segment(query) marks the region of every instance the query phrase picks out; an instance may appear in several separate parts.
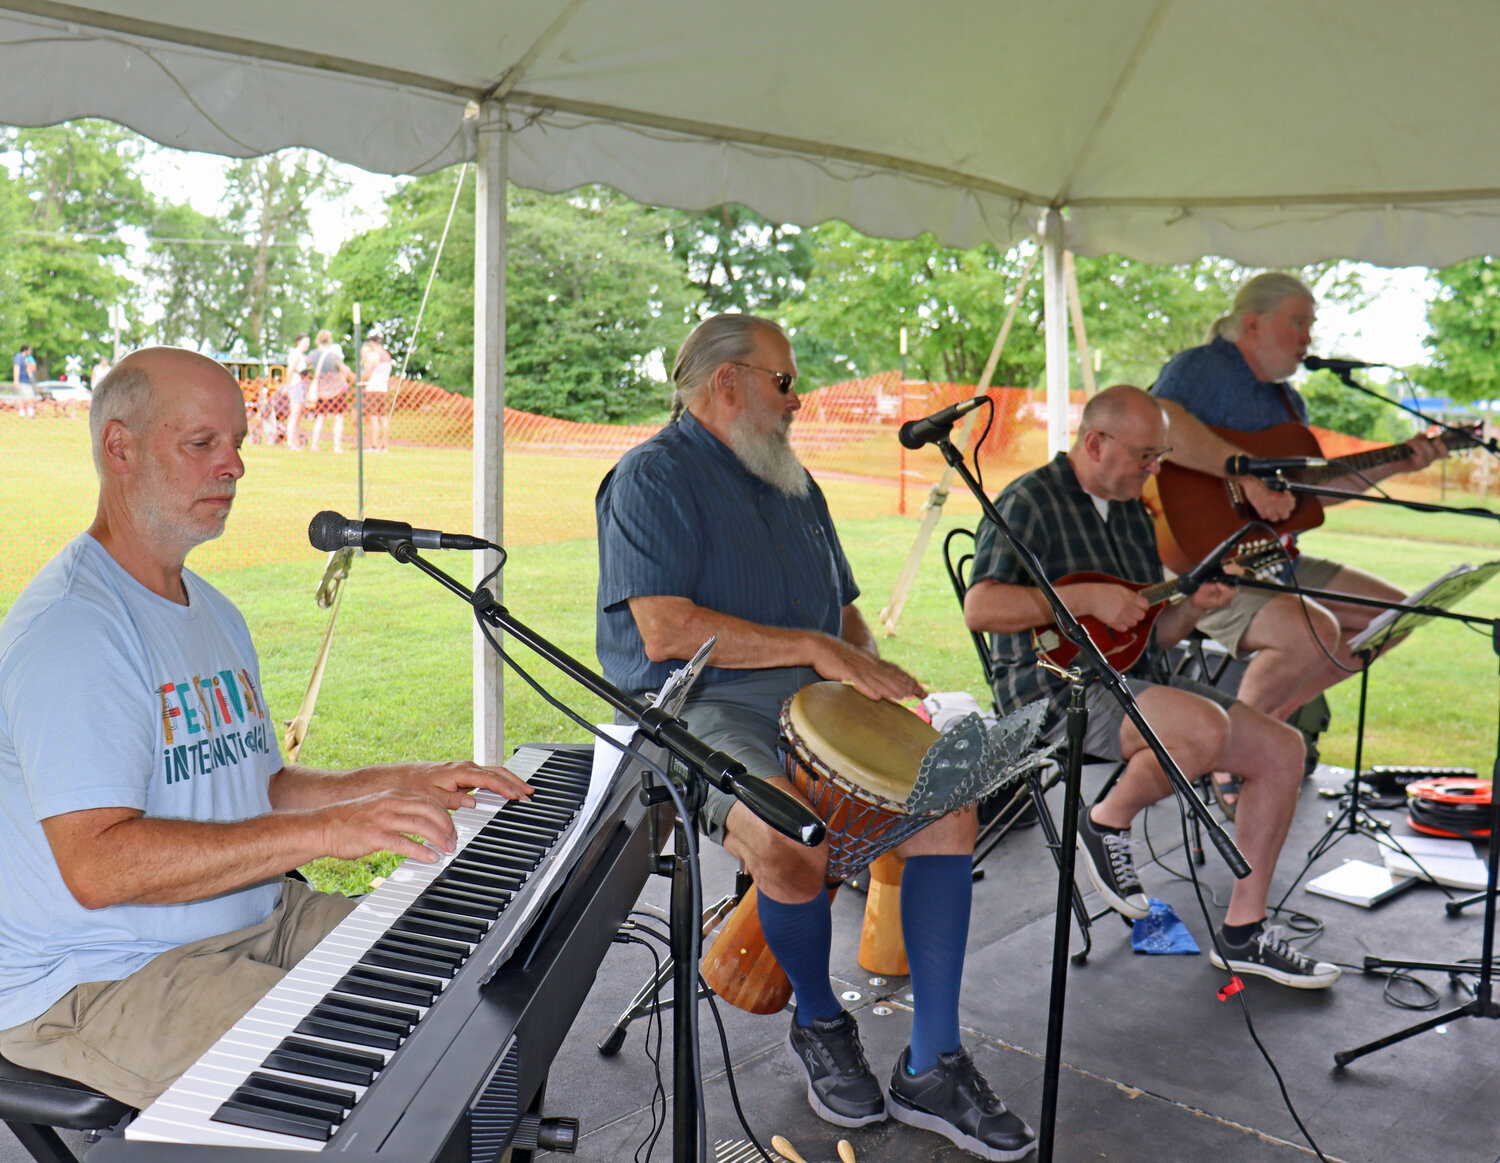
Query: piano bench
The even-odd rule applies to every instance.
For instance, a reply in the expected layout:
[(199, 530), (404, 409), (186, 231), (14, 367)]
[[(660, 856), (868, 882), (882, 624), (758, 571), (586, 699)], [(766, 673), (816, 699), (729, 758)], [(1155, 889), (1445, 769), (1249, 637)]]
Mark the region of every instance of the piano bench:
[(95, 1132), (111, 1127), (132, 1112), (133, 1108), (79, 1082), (16, 1065), (0, 1056), (0, 1119), (10, 1128), (27, 1152), (39, 1163), (76, 1163), (76, 1156), (69, 1151), (54, 1128)]

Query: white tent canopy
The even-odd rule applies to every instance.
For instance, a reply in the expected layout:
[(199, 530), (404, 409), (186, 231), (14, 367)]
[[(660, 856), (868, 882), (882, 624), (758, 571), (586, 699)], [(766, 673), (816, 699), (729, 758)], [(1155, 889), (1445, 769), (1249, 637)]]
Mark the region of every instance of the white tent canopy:
[(769, 0), (733, 5), (695, 0), (368, 0), (355, 6), (312, 0), (228, 4), (186, 0), (126, 0), (84, 7), (40, 0), (0, 0), (0, 122), (31, 125), (102, 114), (167, 145), (245, 157), (299, 144), (380, 173), (418, 173), (477, 156), (470, 102), (494, 98), (504, 103), (511, 180), (546, 191), (603, 181), (644, 202), (695, 208), (736, 200), (775, 220), (809, 224), (836, 217), (877, 236), (906, 237), (929, 229), (947, 244), (1008, 243), (1034, 232), (1040, 207), (1064, 206), (1067, 245), (1082, 254), (1119, 251), (1149, 262), (1185, 261), (1212, 252), (1262, 266), (1346, 256), (1388, 265), (1439, 264), (1500, 249), (1500, 157), (1488, 126), (1500, 101), (1493, 47), (1500, 42), (1500, 6), (1468, 0), (1265, 0), (1251, 7), (1212, 0), (935, 0), (916, 6), (880, 0)]

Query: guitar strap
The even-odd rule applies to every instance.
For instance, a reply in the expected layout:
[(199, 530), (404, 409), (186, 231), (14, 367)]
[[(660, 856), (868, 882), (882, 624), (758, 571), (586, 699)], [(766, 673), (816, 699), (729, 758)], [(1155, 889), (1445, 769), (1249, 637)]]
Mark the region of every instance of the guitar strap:
[(1294, 405), (1292, 397), (1292, 390), (1287, 382), (1281, 382), (1276, 385), (1280, 390), (1282, 402), (1291, 420), (1299, 424), (1303, 424), (1303, 419)]

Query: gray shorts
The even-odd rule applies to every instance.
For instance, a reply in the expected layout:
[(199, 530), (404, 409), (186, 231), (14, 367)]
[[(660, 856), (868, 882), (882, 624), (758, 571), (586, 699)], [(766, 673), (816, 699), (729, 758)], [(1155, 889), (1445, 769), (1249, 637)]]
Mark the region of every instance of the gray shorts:
[[(742, 763), (750, 774), (769, 779), (784, 777), (786, 773), (779, 749), (779, 718), (783, 704), (804, 686), (821, 680), (813, 668), (799, 667), (748, 671), (743, 677), (694, 689), (681, 716), (694, 735)], [(711, 786), (698, 817), (700, 831), (719, 844), (723, 843), (726, 818), (736, 799)]]
[(133, 1107), (144, 1107), (166, 1089), (354, 908), (357, 902), (340, 895), (316, 892), (299, 880), (285, 880), (281, 901), (266, 922), (193, 942), (161, 954), (124, 980), (80, 984), (30, 1023), (0, 1031), (0, 1054), (19, 1065), (75, 1079)]
[[(1198, 629), (1219, 643), (1234, 657), (1243, 657), (1240, 647), (1240, 641), (1254, 617), (1276, 594), (1270, 591), (1240, 587), (1228, 607), (1205, 614), (1197, 623)], [(1294, 559), (1293, 574), (1297, 584), (1303, 588), (1325, 589), (1343, 568), (1339, 562), (1303, 554)]]
[[(1124, 712), (1115, 698), (1102, 684), (1096, 682), (1089, 685), (1085, 698), (1087, 721), (1084, 740), (1084, 750), (1087, 756), (1116, 760), (1121, 759), (1120, 729), (1125, 719)], [(1165, 685), (1127, 676), (1125, 680), (1131, 694), (1137, 696), (1155, 686), (1166, 685), (1206, 698), (1227, 711), (1237, 701), (1232, 695), (1195, 680), (1173, 675)], [(1063, 717), (1045, 732), (1042, 738), (1050, 743), (1063, 739), (1067, 721)]]

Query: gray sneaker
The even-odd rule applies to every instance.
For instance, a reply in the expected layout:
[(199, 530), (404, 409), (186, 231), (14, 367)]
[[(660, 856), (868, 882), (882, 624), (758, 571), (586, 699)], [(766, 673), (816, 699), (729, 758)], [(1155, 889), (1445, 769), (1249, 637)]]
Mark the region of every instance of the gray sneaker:
[(827, 1020), (814, 1019), (808, 1028), (799, 1026), (794, 1015), (788, 1041), (790, 1051), (808, 1075), (807, 1093), (810, 1106), (824, 1120), (842, 1127), (857, 1128), (884, 1121), (887, 1116), (884, 1096), (864, 1054), (855, 1019), (842, 1009), (837, 1017)]
[(1219, 943), (1226, 956), (1221, 956), (1218, 948), (1210, 948), (1209, 960), (1216, 968), (1240, 974), (1262, 976), (1289, 987), (1304, 989), (1320, 989), (1329, 987), (1341, 977), (1341, 968), (1330, 963), (1317, 961), (1288, 943), (1281, 927), (1268, 925), (1244, 946), (1229, 945), (1220, 932)]
[(938, 1056), (937, 1065), (917, 1076), (908, 1074), (909, 1046), (900, 1056), (890, 1079), (887, 1103), (893, 1120), (937, 1133), (978, 1158), (1005, 1163), (1025, 1158), (1035, 1147), (1035, 1132), (1022, 1120), (1007, 1109), (975, 1067), (966, 1048)]
[(1090, 806), (1085, 803), (1080, 806), (1077, 833), (1078, 851), (1096, 889), (1112, 909), (1131, 920), (1144, 919), (1150, 912), (1149, 900), (1145, 895), (1134, 866), (1131, 850), (1131, 836), (1128, 830), (1116, 834), (1098, 830), (1089, 817)]

